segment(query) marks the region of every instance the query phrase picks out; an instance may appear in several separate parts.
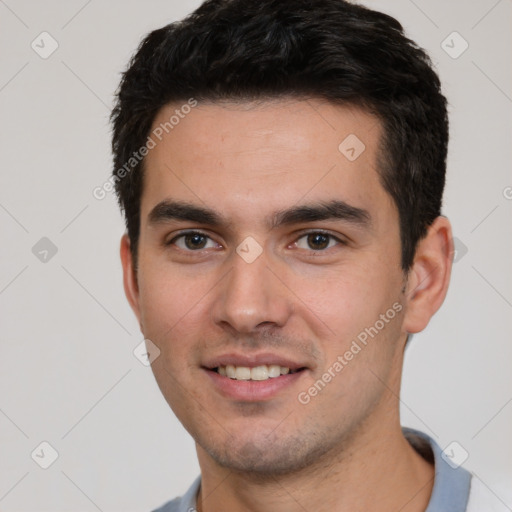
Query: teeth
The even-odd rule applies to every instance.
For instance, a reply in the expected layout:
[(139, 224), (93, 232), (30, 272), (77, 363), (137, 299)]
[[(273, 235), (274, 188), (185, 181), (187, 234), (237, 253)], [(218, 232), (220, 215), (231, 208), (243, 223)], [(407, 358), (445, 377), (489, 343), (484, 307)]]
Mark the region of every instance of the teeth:
[(263, 365), (251, 368), (242, 366), (227, 365), (225, 366), (218, 366), (217, 371), (220, 375), (230, 377), (228, 378), (239, 380), (246, 380), (263, 381), (271, 378), (275, 378), (290, 373), (290, 369), (288, 367), (284, 367), (277, 365)]
[[(225, 368), (227, 377), (234, 379), (236, 378), (235, 371), (235, 366), (231, 365), (227, 365)], [(220, 371), (219, 372), (220, 374)]]
[(251, 378), (251, 369), (247, 367), (236, 367), (235, 372), (235, 379), (238, 380), (250, 380)]
[(268, 366), (268, 376), (272, 378), (279, 377), (281, 374), (281, 367), (278, 365), (272, 365)]
[(267, 380), (269, 377), (268, 367), (265, 365), (262, 366), (255, 367), (250, 370), (251, 381), (252, 380), (257, 380), (261, 381), (263, 380)]

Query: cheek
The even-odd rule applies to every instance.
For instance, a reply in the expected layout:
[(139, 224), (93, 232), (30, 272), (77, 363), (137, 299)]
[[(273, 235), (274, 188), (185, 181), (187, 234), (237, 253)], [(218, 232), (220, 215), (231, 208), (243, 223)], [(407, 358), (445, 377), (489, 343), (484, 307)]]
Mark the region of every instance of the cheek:
[(140, 297), (141, 318), (145, 337), (154, 342), (160, 350), (160, 356), (152, 363), (152, 370), (163, 395), (173, 410), (181, 417), (188, 417), (196, 402), (189, 397), (196, 395), (197, 390), (191, 385), (197, 370), (197, 351), (198, 331), (209, 314), (206, 297), (212, 286), (207, 279), (203, 280), (184, 277), (182, 272), (171, 271), (168, 265), (156, 263), (152, 264), (140, 265), (141, 276)]
[(183, 339), (183, 333), (190, 330), (186, 326), (197, 322), (197, 317), (202, 314), (202, 304), (205, 300), (212, 285), (207, 277), (191, 279), (181, 272), (170, 269), (168, 265), (156, 263), (149, 263), (140, 266), (140, 301), (141, 319), (145, 336), (149, 338), (154, 337), (155, 341), (166, 342), (166, 345), (177, 336)]
[(318, 380), (329, 381), (328, 389), (317, 402), (320, 410), (320, 403), (331, 404), (324, 409), (338, 421), (349, 421), (345, 417), (347, 411), (353, 411), (355, 417), (366, 414), (366, 404), (376, 404), (387, 388), (383, 386), (382, 380), (390, 385), (391, 374), (399, 354), (402, 317), (403, 308), (400, 302), (400, 286), (393, 277), (375, 285), (377, 276), (369, 271), (354, 272), (352, 267), (349, 275), (342, 272), (324, 281), (317, 287), (304, 285), (298, 293), (311, 310), (304, 307), (300, 314), (307, 315), (309, 326), (313, 325), (322, 357), (319, 367), (311, 377), (305, 390), (316, 388)]
[(378, 318), (379, 310), (386, 301), (386, 290), (374, 282), (373, 276), (366, 269), (350, 267), (332, 272), (309, 276), (294, 283), (294, 290), (303, 303), (317, 316), (317, 321), (321, 321), (326, 329), (331, 331), (331, 334), (344, 339), (346, 334), (353, 333), (353, 329), (364, 328), (371, 320), (372, 324)]
[[(399, 274), (392, 275), (389, 269), (372, 270), (368, 267), (351, 266), (350, 272), (341, 270), (327, 276), (302, 279), (295, 289), (302, 302), (300, 315), (307, 319), (321, 345), (321, 350), (325, 356), (324, 364), (328, 367), (341, 355), (350, 350), (354, 341), (360, 345), (361, 351), (354, 358), (368, 366), (377, 367), (392, 358), (401, 332), (402, 308), (400, 301), (401, 280)], [(356, 346), (352, 351), (358, 351)]]

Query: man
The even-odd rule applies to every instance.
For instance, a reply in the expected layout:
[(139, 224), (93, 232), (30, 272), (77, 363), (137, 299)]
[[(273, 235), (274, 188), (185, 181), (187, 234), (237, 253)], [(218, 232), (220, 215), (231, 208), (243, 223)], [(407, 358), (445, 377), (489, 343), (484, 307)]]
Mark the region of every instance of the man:
[(144, 40), (123, 77), (113, 115), (114, 180), (128, 230), (121, 243), (125, 291), (146, 339), (156, 380), (169, 405), (196, 442), (201, 475), (185, 495), (163, 506), (160, 511), (424, 511), (491, 510), (478, 502), (480, 489), (465, 469), (452, 467), (443, 460), (440, 448), (428, 435), (399, 426), (399, 394), (404, 351), (409, 336), (424, 329), (443, 301), (450, 281), (452, 249), (450, 222), (441, 215), (448, 133), (446, 102), (426, 54), (405, 36), (399, 23), (391, 17), (339, 0), (209, 0), (183, 21), (152, 32)]

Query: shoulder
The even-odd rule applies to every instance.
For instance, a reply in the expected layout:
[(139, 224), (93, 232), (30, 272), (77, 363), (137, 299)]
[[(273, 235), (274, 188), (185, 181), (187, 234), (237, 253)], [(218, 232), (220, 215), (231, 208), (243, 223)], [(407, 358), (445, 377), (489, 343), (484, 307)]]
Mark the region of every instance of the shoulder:
[(196, 478), (196, 479), (191, 486), (183, 496), (174, 499), (166, 503), (157, 509), (153, 510), (153, 512), (196, 512), (196, 496), (199, 489), (201, 480), (200, 476)]
[(471, 481), (470, 493), (466, 512), (510, 512), (512, 509), (512, 497), (510, 494), (507, 496), (501, 494), (505, 490), (504, 486), (494, 485), (491, 487), (486, 484), (477, 476), (473, 474)]
[(181, 500), (181, 498), (176, 498), (166, 503), (159, 508), (154, 510), (153, 512), (179, 512), (180, 508)]

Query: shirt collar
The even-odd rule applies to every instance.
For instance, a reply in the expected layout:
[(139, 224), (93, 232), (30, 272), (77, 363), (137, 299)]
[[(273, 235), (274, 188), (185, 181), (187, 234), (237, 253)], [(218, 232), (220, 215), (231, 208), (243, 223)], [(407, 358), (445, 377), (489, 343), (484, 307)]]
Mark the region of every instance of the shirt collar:
[(439, 445), (430, 437), (424, 433), (410, 428), (403, 428), (402, 430), (406, 438), (416, 451), (426, 459), (434, 462), (435, 470), (435, 479), (431, 497), (427, 508), (425, 512), (462, 512), (466, 511), (468, 501), (471, 482), (471, 474), (463, 468), (453, 463), (446, 462), (451, 459), (449, 455), (444, 455)]

